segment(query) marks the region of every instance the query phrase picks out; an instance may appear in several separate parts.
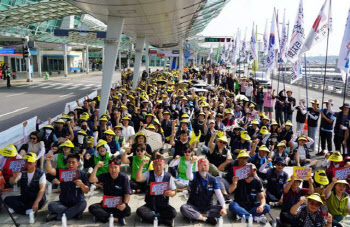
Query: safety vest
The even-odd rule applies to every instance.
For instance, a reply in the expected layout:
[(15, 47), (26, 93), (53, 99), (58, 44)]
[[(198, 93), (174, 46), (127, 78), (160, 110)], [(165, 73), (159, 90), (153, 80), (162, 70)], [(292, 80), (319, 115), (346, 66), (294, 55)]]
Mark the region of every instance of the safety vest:
[[(164, 195), (151, 195), (150, 192), (150, 188), (151, 182), (155, 182), (155, 180), (154, 171), (152, 170), (150, 171), (149, 172), (149, 180), (147, 185), (147, 189), (145, 195), (145, 200), (146, 204), (152, 208), (153, 208), (153, 211), (158, 211), (163, 208), (168, 206), (169, 204), (169, 197), (168, 197)], [(165, 172), (164, 173), (164, 174), (162, 182), (170, 182), (171, 175), (169, 173)]]
[[(43, 176), (44, 172), (42, 171), (38, 168), (36, 168), (34, 174), (34, 175), (31, 181), (28, 186), (28, 172), (22, 172), (22, 174), (19, 184), (21, 192), (21, 196), (23, 200), (30, 201), (35, 201), (39, 192), (40, 188), (39, 182), (41, 177)], [(45, 199), (45, 192), (44, 194), (42, 199)]]
[[(188, 180), (187, 175), (186, 177), (187, 166), (185, 156), (182, 156), (180, 159), (178, 167), (178, 175), (181, 179)], [(192, 167), (192, 172), (195, 172), (197, 163), (197, 162), (196, 160)]]
[(198, 171), (195, 174), (195, 178), (192, 182), (191, 180), (189, 185), (190, 189), (190, 193), (188, 201), (188, 204), (194, 205), (200, 212), (205, 212), (209, 210), (213, 204), (214, 184), (215, 178), (208, 173), (206, 178), (208, 182), (207, 181), (206, 187), (203, 186), (201, 182), (201, 177)]
[(100, 174), (108, 172), (108, 168), (109, 168), (108, 164), (110, 159), (110, 153), (108, 152), (105, 153), (107, 154), (103, 157), (97, 152), (95, 156), (94, 157), (94, 165), (96, 166), (99, 161), (103, 161), (104, 165), (103, 166), (98, 168), (96, 175), (100, 175)]
[(348, 195), (344, 193), (340, 201), (338, 199), (334, 192), (332, 190), (331, 195), (326, 201), (329, 213), (333, 216), (340, 216), (344, 217), (348, 215), (347, 206), (349, 197)]
[[(299, 212), (299, 214), (296, 218), (296, 221), (295, 226), (300, 227), (305, 227), (305, 221), (308, 215), (310, 215), (308, 211), (307, 210), (307, 206), (302, 206)], [(312, 227), (322, 227), (324, 222), (324, 218), (321, 215), (319, 211), (317, 211), (315, 220), (312, 221)]]
[[(139, 156), (134, 155), (133, 157), (132, 166), (131, 179), (134, 180), (135, 180), (136, 176), (136, 173), (139, 168), (142, 161), (143, 160), (137, 157)], [(150, 162), (149, 162), (145, 164), (143, 168), (142, 173), (146, 172), (148, 169)], [(150, 159), (146, 156), (144, 156), (142, 157), (149, 160)]]
[(65, 160), (63, 153), (59, 153), (57, 156), (57, 168), (60, 169), (66, 169), (67, 167), (67, 160)]

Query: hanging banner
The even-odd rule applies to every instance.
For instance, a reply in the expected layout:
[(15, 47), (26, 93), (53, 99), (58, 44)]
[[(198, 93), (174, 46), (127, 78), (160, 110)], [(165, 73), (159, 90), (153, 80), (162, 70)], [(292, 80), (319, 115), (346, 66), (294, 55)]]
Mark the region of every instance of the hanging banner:
[(291, 84), (295, 83), (297, 80), (301, 79), (303, 75), (302, 76), (302, 71), (301, 60), (299, 59), (292, 64), (291, 80)]

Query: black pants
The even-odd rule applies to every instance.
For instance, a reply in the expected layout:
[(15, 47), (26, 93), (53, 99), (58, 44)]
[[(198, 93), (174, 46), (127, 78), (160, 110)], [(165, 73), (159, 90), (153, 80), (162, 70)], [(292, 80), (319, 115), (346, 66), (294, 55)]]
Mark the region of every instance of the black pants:
[(335, 150), (337, 151), (341, 151), (342, 146), (343, 148), (342, 144), (344, 140), (344, 137), (338, 135), (334, 135), (334, 140)]
[[(36, 200), (27, 200), (25, 199), (21, 196), (7, 196), (4, 200), (4, 202), (8, 207), (13, 209), (16, 213), (25, 215), (26, 214), (26, 210), (31, 209), (35, 201)], [(44, 205), (46, 201), (43, 197), (39, 203), (39, 205), (38, 209), (41, 209)]]
[(329, 152), (332, 151), (332, 132), (328, 132), (323, 130), (322, 129), (320, 134), (321, 142), (321, 149), (324, 150), (325, 150), (326, 146), (326, 141), (327, 143), (327, 149)]
[(73, 218), (76, 217), (77, 217), (83, 213), (87, 205), (87, 203), (84, 199), (83, 201), (77, 202), (72, 206), (70, 206), (66, 205), (59, 201), (54, 201), (49, 203), (48, 207), (48, 211), (51, 213), (57, 214), (57, 220), (61, 220), (63, 214), (64, 212), (68, 220)]
[(131, 210), (129, 206), (127, 204), (123, 211), (118, 210), (120, 209), (114, 208), (108, 208), (102, 207), (101, 203), (98, 203), (90, 205), (88, 209), (91, 214), (95, 216), (98, 220), (104, 223), (108, 222), (109, 220), (110, 214), (112, 213), (114, 218), (124, 218), (130, 216), (131, 212)]
[(130, 180), (130, 186), (132, 190), (141, 190), (141, 192), (145, 192), (146, 190), (147, 185), (146, 182), (137, 182), (134, 180)]
[(11, 78), (10, 76), (7, 76), (7, 87), (11, 87), (11, 86), (10, 82)]
[(274, 195), (268, 191), (266, 191), (266, 199), (267, 203), (272, 202), (278, 202), (281, 198), (281, 196), (276, 196)]
[(275, 115), (276, 121), (279, 125), (282, 125), (284, 123), (283, 118), (283, 112), (281, 111), (275, 111)]
[(293, 225), (295, 222), (295, 216), (294, 216), (291, 214), (287, 212), (281, 211), (280, 215), (280, 219), (282, 223), (282, 224), (286, 224)]
[[(157, 214), (159, 211), (159, 216), (157, 216), (157, 217), (159, 224), (160, 224), (170, 225), (173, 219), (176, 217), (177, 213), (175, 209), (171, 206), (169, 205), (165, 207), (163, 207), (157, 211), (156, 210)], [(140, 207), (136, 210), (136, 214), (144, 221), (149, 223), (153, 223), (153, 221), (156, 215), (153, 208), (152, 208), (148, 205), (146, 204)]]

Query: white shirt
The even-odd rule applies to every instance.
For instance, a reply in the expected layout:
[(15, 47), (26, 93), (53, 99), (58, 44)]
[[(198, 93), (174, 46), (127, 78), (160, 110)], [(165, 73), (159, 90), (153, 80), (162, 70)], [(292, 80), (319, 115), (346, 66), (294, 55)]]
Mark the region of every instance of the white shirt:
[(246, 87), (245, 96), (250, 97), (252, 96), (253, 90), (253, 86), (248, 86)]
[[(175, 181), (174, 183), (174, 179), (171, 175), (169, 183), (169, 189), (171, 190), (175, 190), (176, 188)], [(158, 177), (154, 171), (155, 181), (156, 182), (162, 182), (163, 180), (164, 175), (164, 171), (163, 170), (162, 175), (159, 176)], [(143, 173), (143, 176), (146, 180), (147, 183), (149, 180), (149, 171), (145, 171), (147, 172)]]
[(135, 131), (133, 127), (131, 126), (126, 126), (128, 127), (122, 126), (122, 136), (126, 139), (124, 140), (128, 140), (131, 135), (132, 137), (135, 133)]

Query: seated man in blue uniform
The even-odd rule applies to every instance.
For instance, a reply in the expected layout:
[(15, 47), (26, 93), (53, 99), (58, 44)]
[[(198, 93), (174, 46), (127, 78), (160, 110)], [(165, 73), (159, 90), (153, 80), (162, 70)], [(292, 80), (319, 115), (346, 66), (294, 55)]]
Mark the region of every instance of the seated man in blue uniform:
[(67, 169), (60, 169), (60, 170), (53, 168), (51, 164), (51, 160), (52, 156), (47, 156), (46, 161), (46, 171), (60, 180), (60, 184), (61, 192), (59, 197), (59, 201), (55, 201), (51, 202), (48, 206), (49, 213), (46, 219), (47, 222), (54, 220), (61, 220), (63, 214), (65, 214), (68, 219), (76, 218), (81, 219), (84, 211), (87, 205), (84, 194), (88, 193), (90, 185), (88, 181), (88, 175), (84, 172), (78, 169), (80, 159), (80, 155), (76, 153), (72, 153), (67, 156)]
[(18, 183), (21, 192), (21, 196), (9, 196), (4, 199), (5, 204), (9, 207), (9, 212), (15, 212), (21, 214), (28, 214), (31, 210), (31, 209), (35, 212), (43, 207), (46, 200), (45, 196), (46, 178), (45, 173), (36, 167), (37, 163), (37, 156), (34, 152), (30, 152), (22, 158), (25, 159), (25, 164), (24, 171), (20, 172), (14, 172), (13, 176), (8, 180), (11, 185)]

